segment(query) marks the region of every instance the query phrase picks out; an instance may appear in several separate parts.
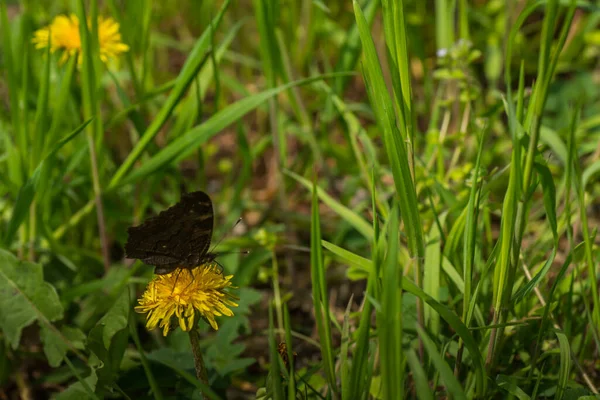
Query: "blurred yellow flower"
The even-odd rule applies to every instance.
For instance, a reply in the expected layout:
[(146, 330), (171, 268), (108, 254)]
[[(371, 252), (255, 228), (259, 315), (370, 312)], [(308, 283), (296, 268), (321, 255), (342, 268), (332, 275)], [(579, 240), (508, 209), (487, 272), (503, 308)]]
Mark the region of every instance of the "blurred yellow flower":
[[(78, 63), (82, 62), (81, 53), (81, 41), (79, 27), (79, 21), (76, 15), (72, 14), (68, 16), (64, 15), (60, 15), (54, 18), (50, 25), (34, 32), (34, 37), (32, 41), (37, 49), (43, 49), (49, 46), (52, 53), (58, 50), (63, 52), (59, 62), (64, 63), (69, 57), (74, 56), (78, 57)], [(118, 55), (129, 50), (128, 46), (122, 42), (121, 35), (119, 31), (119, 24), (111, 18), (98, 17), (98, 35), (100, 58), (105, 64), (111, 59), (116, 59)]]
[(147, 313), (147, 329), (152, 330), (158, 325), (162, 330), (165, 337), (170, 330), (172, 317), (176, 317), (182, 330), (190, 331), (194, 325), (196, 313), (207, 320), (214, 329), (219, 329), (214, 316), (232, 316), (233, 312), (227, 307), (235, 307), (239, 305), (234, 302), (237, 298), (226, 290), (233, 287), (231, 279), (234, 275), (224, 276), (216, 263), (211, 263), (187, 271), (180, 269), (166, 275), (156, 275), (148, 285), (142, 296), (138, 301), (140, 305), (135, 307), (135, 311), (139, 313)]

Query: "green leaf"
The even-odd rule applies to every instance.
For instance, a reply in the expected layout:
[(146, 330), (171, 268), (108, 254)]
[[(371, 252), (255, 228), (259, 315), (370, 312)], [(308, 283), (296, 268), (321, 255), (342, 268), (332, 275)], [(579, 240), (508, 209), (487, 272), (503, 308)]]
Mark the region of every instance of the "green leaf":
[(496, 379), (496, 383), (497, 383), (499, 387), (503, 389), (520, 400), (530, 400), (530, 396), (525, 393), (517, 384), (515, 378), (511, 376), (502, 375), (498, 375)]
[[(63, 318), (63, 309), (56, 291), (52, 285), (44, 281), (42, 265), (18, 260), (15, 256), (8, 252), (0, 249), (0, 327), (14, 350), (19, 346), (22, 329), (37, 321), (46, 329), (51, 330), (60, 337), (66, 340), (50, 322)], [(52, 354), (53, 350), (47, 350)]]
[(322, 246), (324, 247), (340, 258), (347, 261), (352, 264), (359, 268), (368, 275), (371, 271), (373, 267), (372, 261), (368, 259), (355, 254), (334, 244), (324, 240), (322, 240)]
[(600, 160), (597, 160), (593, 162), (583, 171), (582, 176), (582, 187), (585, 189), (591, 178), (600, 173)]
[(485, 392), (486, 382), (486, 375), (483, 363), (483, 359), (478, 346), (471, 333), (455, 313), (442, 304), (438, 302), (430, 296), (408, 279), (403, 276), (402, 284), (402, 288), (406, 291), (411, 293), (423, 300), (437, 312), (452, 328), (460, 337), (464, 341), (465, 345), (469, 352), (473, 361), (475, 372), (477, 386), (480, 393)]
[(196, 76), (198, 71), (207, 59), (207, 54), (211, 41), (212, 32), (219, 26), (223, 16), (230, 3), (230, 0), (226, 0), (211, 23), (196, 42), (178, 76), (174, 87), (165, 103), (143, 135), (116, 172), (110, 182), (109, 188), (113, 188), (117, 186), (129, 171), (169, 118), (173, 110), (184, 95), (189, 85)]
[(571, 368), (571, 353), (569, 341), (566, 335), (561, 331), (554, 331), (557, 337), (559, 342), (560, 354), (560, 364), (559, 375), (557, 385), (557, 390), (555, 396), (555, 400), (560, 400), (563, 398), (567, 385)]
[(543, 190), (543, 200), (547, 218), (553, 235), (556, 241), (558, 236), (557, 229), (556, 200), (556, 190), (551, 172), (547, 165), (537, 162), (533, 165), (539, 175)]
[(105, 385), (109, 385), (116, 379), (125, 350), (127, 346), (128, 338), (129, 333), (127, 329), (130, 309), (129, 300), (129, 289), (126, 287), (113, 305), (90, 332), (88, 336), (88, 348), (91, 350), (101, 363), (97, 370), (98, 378), (100, 383), (99, 390), (103, 390)]
[[(350, 27), (347, 36), (346, 34), (344, 44), (337, 59), (337, 63), (335, 66), (335, 71), (338, 72), (351, 70), (355, 70), (356, 66), (361, 54), (361, 44), (358, 29), (356, 23)], [(370, 0), (366, 6), (364, 13), (369, 26), (372, 26), (378, 7), (379, 0)], [(335, 80), (334, 87), (336, 94), (341, 95), (346, 86), (349, 81), (349, 77), (340, 77)]]
[[(340, 203), (328, 194), (321, 188), (317, 186), (316, 189), (316, 193), (320, 200), (324, 202), (328, 206), (362, 234), (367, 239), (372, 239), (373, 235), (373, 228), (361, 217), (353, 211)], [(293, 178), (309, 190), (313, 187), (310, 181), (291, 171), (285, 170), (284, 172)]]
[(353, 295), (351, 295), (344, 314), (341, 336), (340, 355), (340, 367), (341, 389), (342, 398), (348, 398), (348, 396), (350, 385), (349, 378), (350, 364), (349, 360), (350, 330), (350, 313), (353, 300)]
[(448, 391), (454, 399), (466, 399), (464, 392), (458, 380), (454, 375), (450, 367), (437, 349), (433, 341), (421, 327), (417, 324), (417, 329), (419, 336), (422, 340), (424, 346), (433, 364), (437, 370)]
[(540, 177), (543, 189), (543, 197), (546, 216), (550, 226), (553, 237), (553, 248), (551, 254), (540, 271), (528, 282), (515, 293), (513, 300), (514, 304), (518, 304), (523, 299), (536, 287), (549, 271), (553, 263), (557, 253), (559, 243), (559, 239), (557, 231), (556, 200), (556, 191), (551, 173), (548, 167), (539, 163), (535, 163), (535, 167)]
[(273, 325), (274, 327), (273, 316), (273, 307), (269, 307), (269, 322), (268, 339), (269, 349), (270, 371), (268, 375), (267, 386), (273, 393), (273, 400), (283, 400), (284, 396), (281, 373), (281, 364), (280, 355), (278, 354), (276, 340)]
[[(68, 387), (67, 389), (60, 393), (55, 397), (55, 400), (76, 400), (89, 399), (90, 395), (84, 386), (82, 382), (76, 382)], [(84, 379), (85, 382), (91, 390), (95, 390), (98, 380), (98, 378), (95, 371), (92, 369), (91, 375)]]
[(380, 297), (381, 309), (376, 313), (380, 348), (385, 350), (380, 353), (381, 381), (383, 392), (383, 398), (393, 398), (399, 393), (403, 391), (404, 383), (404, 373), (405, 367), (403, 363), (402, 341), (403, 333), (402, 293), (400, 281), (402, 273), (398, 265), (399, 229), (399, 218), (397, 204), (392, 210), (389, 220), (388, 244), (387, 255), (378, 270), (382, 270), (382, 281)]
[[(55, 367), (59, 366), (63, 360), (69, 348), (66, 342), (62, 340), (60, 336), (50, 329), (42, 325), (40, 335), (41, 340), (44, 345), (44, 352), (48, 360), (50, 366)], [(84, 333), (79, 329), (74, 327), (64, 326), (61, 330), (62, 336), (72, 343), (76, 349), (83, 350), (86, 337)]]
[(568, 153), (567, 148), (564, 142), (557, 132), (545, 126), (541, 126), (540, 131), (540, 141), (548, 146), (553, 152), (563, 165), (567, 165), (567, 155)]
[[(433, 224), (427, 238), (427, 244), (425, 252), (424, 291), (437, 300), (440, 301), (440, 273), (442, 256), (441, 251), (442, 247), (440, 230), (437, 224)], [(439, 315), (430, 308), (425, 308), (424, 313), (426, 325), (431, 334), (437, 337), (440, 332)]]
[(411, 348), (405, 351), (407, 362), (412, 373), (412, 377), (415, 383), (416, 393), (417, 397), (421, 400), (430, 400), (435, 398), (430, 388), (427, 376), (423, 368), (423, 366), (416, 353), (413, 348)]
[(119, 184), (132, 183), (148, 176), (161, 168), (184, 159), (192, 154), (203, 144), (227, 127), (235, 122), (249, 112), (253, 110), (270, 98), (292, 87), (306, 84), (330, 77), (334, 77), (339, 74), (328, 74), (300, 80), (255, 94), (238, 101), (218, 112), (206, 121), (183, 134), (158, 152), (148, 160), (145, 160), (141, 166), (122, 179), (119, 175), (115, 175), (109, 187), (114, 189)]
[(331, 390), (337, 391), (337, 389), (331, 332), (330, 321), (330, 311), (329, 307), (327, 286), (325, 276), (325, 268), (322, 251), (322, 242), (317, 192), (316, 177), (312, 187), (311, 237), (311, 273), (313, 304), (319, 339), (324, 366), (326, 376)]
[(365, 77), (365, 82), (369, 90), (369, 97), (379, 126), (383, 135), (384, 144), (390, 164), (399, 201), (401, 215), (404, 225), (411, 255), (418, 258), (420, 264), (424, 256), (424, 241), (415, 188), (410, 169), (407, 151), (404, 140), (397, 127), (393, 103), (386, 86), (381, 67), (370, 31), (369, 26), (359, 4), (354, 0), (354, 12), (363, 48)]

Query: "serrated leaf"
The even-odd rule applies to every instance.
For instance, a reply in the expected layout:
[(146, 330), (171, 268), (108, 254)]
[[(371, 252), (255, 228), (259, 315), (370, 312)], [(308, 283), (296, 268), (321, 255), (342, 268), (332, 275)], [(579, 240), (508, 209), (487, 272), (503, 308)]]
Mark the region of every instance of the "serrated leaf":
[(174, 369), (193, 370), (194, 368), (194, 360), (191, 351), (176, 351), (171, 348), (164, 347), (149, 353), (147, 355), (148, 360), (154, 361), (158, 363), (161, 363)]
[(121, 294), (114, 304), (104, 316), (100, 320), (96, 326), (104, 325), (103, 334), (103, 340), (105, 348), (109, 348), (113, 336), (119, 331), (126, 328), (128, 323), (129, 313), (130, 308), (129, 303), (129, 293), (128, 289), (124, 289)]
[(102, 367), (97, 370), (98, 379), (103, 385), (99, 385), (102, 389), (113, 381), (116, 377), (127, 345), (129, 333), (127, 327), (130, 309), (129, 302), (129, 290), (125, 289), (110, 309), (90, 332), (88, 336), (88, 347), (98, 359), (101, 363)]
[[(59, 366), (64, 358), (69, 347), (67, 343), (58, 335), (52, 330), (47, 328), (45, 325), (41, 327), (40, 337), (44, 345), (44, 352), (48, 360), (50, 366), (55, 367)], [(86, 338), (85, 334), (80, 329), (66, 326), (61, 329), (62, 337), (66, 338), (75, 348), (80, 350), (84, 349), (84, 342)]]
[(56, 330), (50, 322), (63, 318), (63, 309), (56, 291), (52, 285), (44, 281), (42, 265), (18, 260), (14, 255), (4, 250), (0, 250), (0, 327), (14, 350), (19, 345), (22, 329), (37, 321), (46, 328)]
[[(61, 393), (54, 397), (55, 400), (76, 400), (89, 399), (90, 397), (87, 390), (86, 390), (81, 382), (76, 382), (68, 387), (68, 388)], [(98, 378), (94, 369), (92, 369), (91, 375), (84, 379), (88, 386), (93, 390), (95, 389), (98, 379)]]

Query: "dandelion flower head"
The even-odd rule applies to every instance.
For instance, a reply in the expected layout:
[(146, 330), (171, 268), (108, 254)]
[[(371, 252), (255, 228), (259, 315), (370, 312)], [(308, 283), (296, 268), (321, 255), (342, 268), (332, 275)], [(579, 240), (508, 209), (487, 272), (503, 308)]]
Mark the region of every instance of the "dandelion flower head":
[[(82, 61), (81, 55), (82, 49), (79, 27), (79, 18), (74, 14), (70, 14), (69, 16), (63, 15), (56, 16), (49, 26), (43, 28), (38, 30), (34, 33), (33, 43), (37, 49), (43, 49), (50, 46), (50, 52), (63, 51), (60, 62), (63, 63), (69, 58), (73, 56), (78, 57), (78, 64)], [(98, 17), (98, 38), (100, 58), (105, 64), (111, 59), (116, 59), (120, 54), (129, 50), (128, 46), (122, 42), (121, 35), (119, 31), (119, 24), (111, 18)], [(88, 27), (92, 26), (88, 21)]]
[(171, 273), (163, 275), (156, 275), (148, 285), (142, 296), (138, 301), (139, 305), (135, 307), (136, 312), (147, 313), (147, 329), (151, 330), (159, 326), (162, 330), (165, 337), (171, 329), (172, 320), (177, 319), (182, 330), (190, 331), (194, 325), (196, 315), (205, 318), (215, 330), (219, 329), (214, 317), (225, 315), (225, 316), (234, 316), (230, 308), (239, 305), (233, 301), (238, 299), (227, 290), (233, 288), (231, 280), (233, 275), (224, 276), (216, 263), (212, 263), (189, 270), (178, 269)]

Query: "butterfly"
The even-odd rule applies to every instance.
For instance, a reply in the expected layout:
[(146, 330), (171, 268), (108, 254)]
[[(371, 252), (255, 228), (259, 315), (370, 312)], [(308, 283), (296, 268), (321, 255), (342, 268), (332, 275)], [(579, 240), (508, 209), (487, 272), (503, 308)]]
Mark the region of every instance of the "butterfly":
[(139, 226), (133, 226), (128, 229), (128, 240), (125, 246), (126, 257), (138, 259), (146, 264), (155, 266), (155, 274), (160, 275), (170, 273), (179, 268), (192, 269), (200, 265), (214, 261), (217, 255), (209, 251), (213, 230), (214, 216), (212, 202), (209, 196), (200, 190), (189, 194), (184, 194), (179, 202), (173, 206), (148, 219)]

